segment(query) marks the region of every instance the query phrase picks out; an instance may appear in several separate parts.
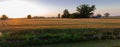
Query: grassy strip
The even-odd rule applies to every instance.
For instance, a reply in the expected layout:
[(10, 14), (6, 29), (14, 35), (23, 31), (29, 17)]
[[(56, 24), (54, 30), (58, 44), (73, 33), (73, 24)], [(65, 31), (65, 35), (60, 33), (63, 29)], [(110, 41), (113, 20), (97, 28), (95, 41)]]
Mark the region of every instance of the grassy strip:
[(3, 47), (17, 47), (15, 46), (20, 47), (33, 46), (46, 44), (59, 43), (74, 42), (79, 41), (79, 42), (91, 40), (104, 39), (116, 39), (120, 38), (120, 29), (26, 29), (24, 30), (19, 30), (9, 31), (9, 30), (5, 32), (3, 30), (3, 34), (1, 38), (0, 39), (0, 46)]

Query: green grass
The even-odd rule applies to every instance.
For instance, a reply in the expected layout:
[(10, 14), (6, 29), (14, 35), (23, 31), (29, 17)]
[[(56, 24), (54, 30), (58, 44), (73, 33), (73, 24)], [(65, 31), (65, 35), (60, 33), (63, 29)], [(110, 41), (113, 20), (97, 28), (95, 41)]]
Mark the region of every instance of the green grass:
[(111, 40), (107, 39), (109, 40), (97, 40), (84, 42), (80, 42), (70, 43), (66, 43), (62, 44), (64, 43), (58, 44), (47, 45), (37, 46), (32, 46), (35, 47), (120, 47), (120, 39), (115, 39)]
[(118, 39), (120, 38), (119, 34), (120, 35), (119, 33), (120, 29), (98, 29), (92, 28), (94, 29), (87, 28), (89, 29), (27, 29), (21, 30), (7, 31), (3, 31), (3, 36), (1, 36), (0, 41), (1, 46), (3, 47), (7, 47), (11, 46), (12, 47), (17, 47), (15, 46), (20, 47), (26, 46), (24, 47), (31, 46), (37, 46), (49, 44), (62, 43), (81, 42), (91, 41), (95, 40), (99, 40), (114, 39)]

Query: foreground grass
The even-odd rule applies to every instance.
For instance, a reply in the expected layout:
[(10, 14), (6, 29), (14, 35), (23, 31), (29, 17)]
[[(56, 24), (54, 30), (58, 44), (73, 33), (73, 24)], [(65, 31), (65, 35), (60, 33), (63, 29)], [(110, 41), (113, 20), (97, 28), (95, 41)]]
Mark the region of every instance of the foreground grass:
[(0, 44), (1, 44), (0, 46), (3, 47), (20, 47), (35, 46), (39, 46), (49, 44), (62, 43), (77, 42), (84, 42), (94, 40), (99, 40), (114, 39), (119, 39), (120, 37), (120, 31), (119, 33), (120, 29), (119, 28), (117, 29), (101, 29), (90, 28), (86, 29), (31, 29), (15, 30), (11, 31), (7, 30), (1, 32), (4, 34), (0, 37)]
[(54, 44), (45, 45), (39, 46), (29, 46), (32, 47), (120, 47), (120, 39), (110, 39), (112, 40), (108, 39), (106, 40), (97, 40), (84, 42), (80, 42), (68, 43)]

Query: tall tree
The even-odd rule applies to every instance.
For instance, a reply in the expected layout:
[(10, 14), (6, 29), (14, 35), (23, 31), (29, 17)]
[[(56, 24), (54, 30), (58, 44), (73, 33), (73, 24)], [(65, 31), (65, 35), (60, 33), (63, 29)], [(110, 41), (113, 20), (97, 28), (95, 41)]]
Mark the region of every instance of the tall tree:
[(96, 5), (91, 5), (91, 6), (87, 4), (83, 4), (79, 6), (78, 5), (77, 10), (80, 14), (79, 18), (90, 18), (91, 15), (95, 13), (92, 12), (96, 9), (95, 6)]
[(63, 13), (62, 18), (69, 18), (70, 16), (69, 12), (66, 8)]
[(108, 18), (110, 14), (108, 13), (106, 13), (104, 14), (106, 18)]
[(60, 12), (58, 15), (58, 18), (61, 18)]
[(28, 15), (27, 18), (30, 19), (33, 17), (30, 15)]

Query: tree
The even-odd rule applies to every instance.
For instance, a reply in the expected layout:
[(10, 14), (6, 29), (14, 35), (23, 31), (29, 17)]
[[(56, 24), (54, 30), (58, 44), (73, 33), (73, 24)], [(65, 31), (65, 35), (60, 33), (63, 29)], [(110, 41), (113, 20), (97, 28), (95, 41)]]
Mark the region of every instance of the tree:
[(28, 15), (27, 18), (30, 19), (33, 17), (30, 15)]
[(69, 12), (66, 8), (63, 13), (62, 18), (69, 18), (70, 16)]
[(110, 14), (108, 13), (106, 13), (104, 14), (106, 18), (108, 18)]
[(3, 14), (1, 18), (1, 19), (5, 20), (9, 18), (7, 16)]
[(61, 18), (60, 13), (58, 14), (58, 18)]
[(70, 18), (79, 18), (79, 15), (81, 14), (77, 13), (72, 13), (74, 14), (70, 14)]
[(96, 9), (95, 6), (96, 5), (89, 6), (91, 5), (85, 4), (79, 6), (78, 5), (77, 10), (80, 14), (79, 18), (90, 18), (91, 15), (95, 13), (92, 12)]

